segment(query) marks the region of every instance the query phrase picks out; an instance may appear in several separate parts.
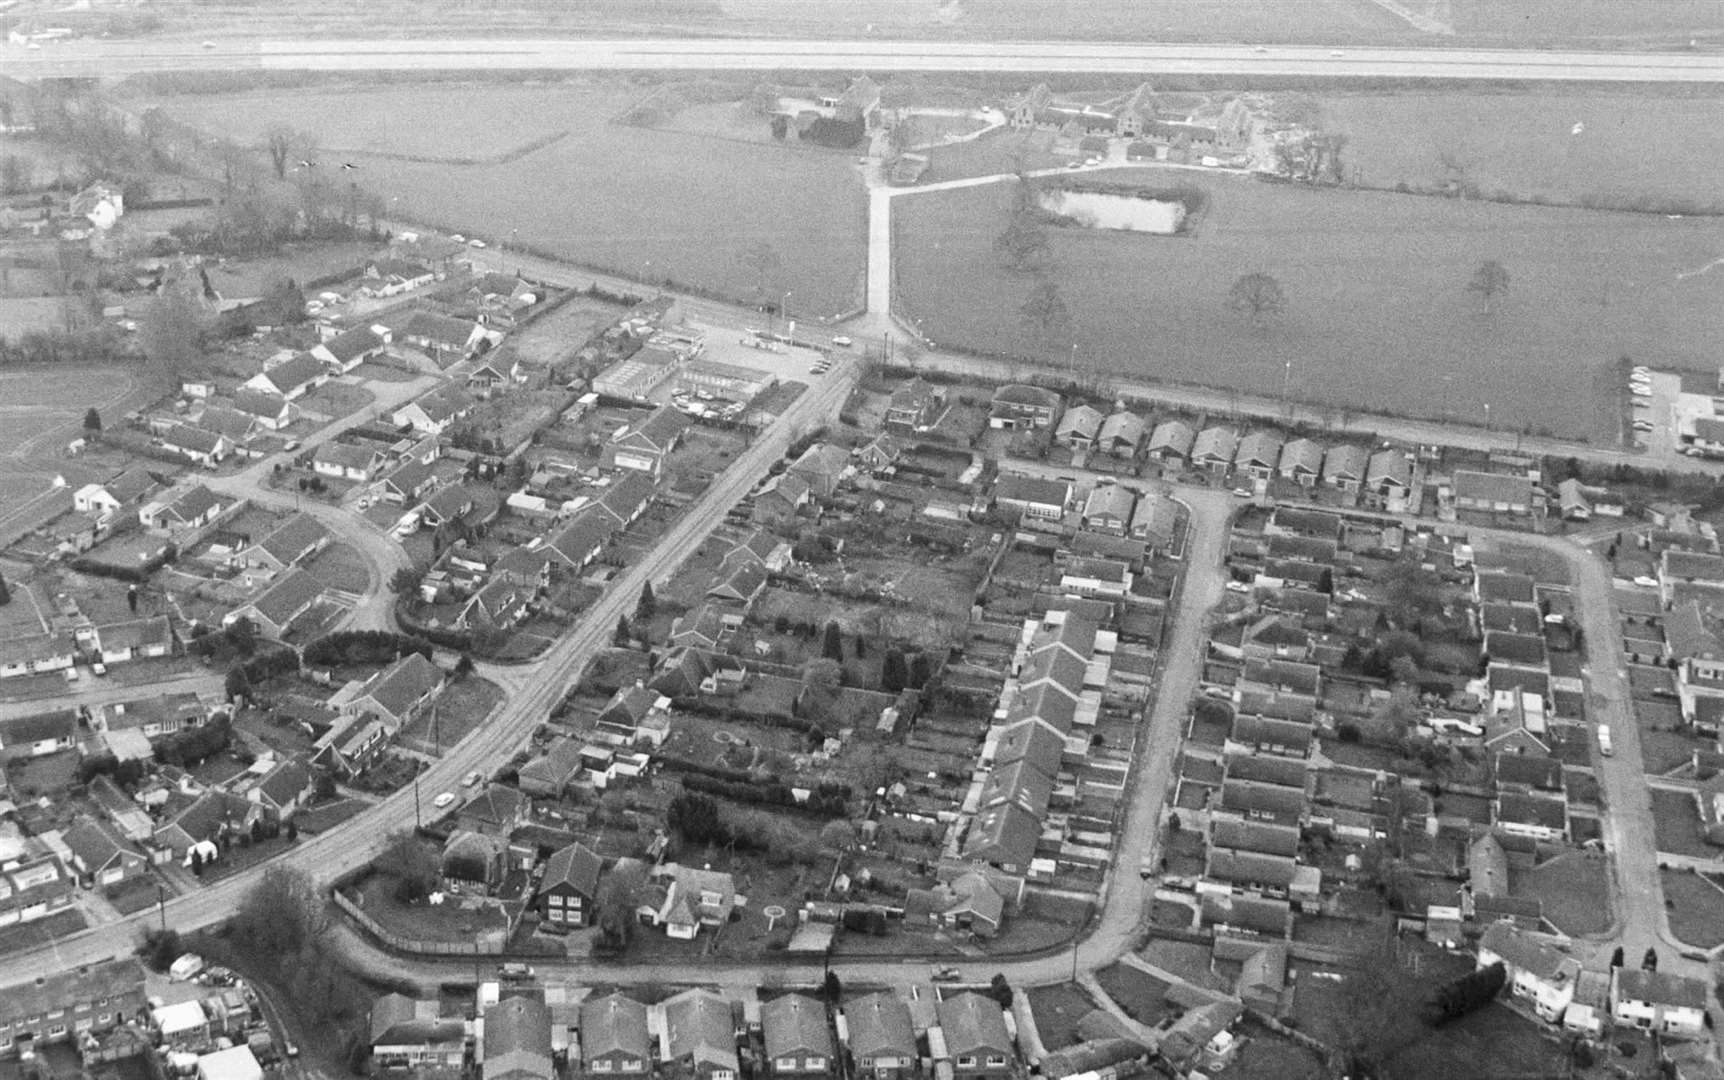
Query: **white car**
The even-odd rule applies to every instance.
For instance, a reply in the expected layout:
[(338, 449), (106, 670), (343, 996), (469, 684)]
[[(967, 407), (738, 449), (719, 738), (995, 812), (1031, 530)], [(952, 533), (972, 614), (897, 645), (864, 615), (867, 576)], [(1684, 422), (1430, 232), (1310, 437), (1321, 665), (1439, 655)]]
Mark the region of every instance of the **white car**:
[(1329, 54), (1332, 57), (1341, 57), (1345, 56), (1345, 52), (1342, 50), (1336, 49), (1330, 51)]
[(1650, 398), (1652, 395), (1650, 389), (1642, 387), (1631, 387), (1630, 392), (1632, 396), (1642, 398)]
[(479, 783), (481, 776), (480, 772), (476, 771), (471, 771), (464, 776), (462, 780), (463, 786), (471, 787)]
[(1654, 426), (1652, 422), (1644, 419), (1636, 419), (1632, 425), (1634, 430), (1648, 432), (1654, 430)]
[(475, 238), (468, 241), (467, 243), (470, 248), (479, 249), (483, 249), (487, 247), (487, 243), (481, 239)]
[(450, 240), (455, 243), (461, 244), (466, 242), (466, 238), (461, 234), (451, 234)]
[(832, 340), (832, 344), (837, 347), (849, 347), (853, 345), (853, 341), (849, 336), (835, 336)]
[(1226, 590), (1237, 593), (1249, 593), (1252, 587), (1246, 583), (1234, 580), (1230, 580), (1225, 583)]
[(1641, 575), (1634, 578), (1633, 583), (1638, 586), (1652, 588), (1658, 587), (1659, 583), (1657, 579), (1646, 575)]
[(445, 791), (439, 794), (433, 801), (434, 806), (440, 809), (448, 806), (454, 802), (456, 795), (452, 792)]

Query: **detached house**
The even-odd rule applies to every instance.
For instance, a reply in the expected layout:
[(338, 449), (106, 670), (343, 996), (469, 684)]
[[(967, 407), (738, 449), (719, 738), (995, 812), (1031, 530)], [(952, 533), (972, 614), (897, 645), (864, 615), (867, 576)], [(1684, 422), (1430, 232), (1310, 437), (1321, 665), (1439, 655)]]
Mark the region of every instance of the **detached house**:
[(767, 1069), (770, 1077), (822, 1077), (833, 1073), (835, 1062), (833, 1038), (827, 1023), (825, 1006), (814, 998), (802, 994), (790, 993), (763, 1003), (760, 1014)]
[(351, 715), (366, 713), (375, 715), (396, 730), (406, 724), (437, 696), (444, 686), (445, 674), (440, 668), (417, 651), (405, 655), (374, 675), (358, 688), (358, 692), (342, 706), (342, 712)]
[(812, 494), (806, 481), (801, 476), (787, 472), (771, 477), (753, 498), (750, 518), (759, 525), (778, 525), (795, 517), (803, 507), (810, 503)]
[(277, 396), (287, 401), (296, 401), (328, 380), (329, 372), (324, 363), (309, 353), (299, 353), (282, 363), (270, 367), (242, 384), (242, 389)]
[(1015, 1074), (1015, 1049), (998, 1003), (991, 998), (971, 991), (948, 996), (938, 1003), (936, 1011), (955, 1079), (1010, 1080)]
[(994, 501), (998, 506), (1021, 511), (1026, 517), (1057, 521), (1062, 519), (1071, 497), (1069, 482), (1016, 474), (1003, 474), (999, 479), (994, 490)]
[(894, 993), (878, 992), (848, 1001), (843, 1009), (848, 1035), (848, 1045), (858, 1077), (870, 1077), (874, 1080), (908, 1080), (918, 1066), (917, 1039), (908, 1005)]
[(1190, 460), (1196, 436), (1192, 426), (1180, 420), (1170, 420), (1157, 425), (1149, 439), (1147, 451), (1149, 457), (1167, 464), (1182, 464)]
[(946, 391), (918, 377), (898, 387), (893, 393), (883, 416), (882, 425), (885, 431), (903, 434), (919, 434), (930, 430), (944, 413), (946, 405)]
[(1412, 463), (1405, 451), (1389, 448), (1370, 455), (1363, 488), (1378, 503), (1392, 509), (1403, 505), (1411, 490), (1412, 476)]
[(273, 431), (278, 431), (291, 425), (298, 416), (298, 407), (285, 398), (272, 393), (242, 389), (234, 394), (233, 409), (238, 412), (253, 417), (260, 427)]
[(1351, 445), (1344, 445), (1329, 448), (1323, 455), (1322, 484), (1347, 492), (1357, 492), (1364, 484), (1369, 461), (1369, 453), (1365, 448)]
[(90, 885), (107, 888), (146, 874), (149, 864), (144, 855), (130, 847), (114, 827), (101, 819), (85, 818), (62, 834), (62, 841), (71, 854), (71, 868)]
[(365, 272), (366, 282), (360, 286), (359, 291), (362, 295), (373, 297), (389, 297), (429, 285), (436, 280), (435, 274), (431, 268), (409, 260), (394, 258), (382, 258), (368, 265)]
[(602, 465), (609, 469), (629, 469), (647, 473), (656, 481), (662, 474), (666, 460), (680, 442), (689, 425), (687, 417), (669, 405), (659, 407), (645, 417), (620, 428), (605, 445), (602, 452)]
[(1243, 438), (1238, 445), (1233, 462), (1235, 469), (1259, 480), (1267, 480), (1275, 474), (1279, 465), (1282, 444), (1279, 436), (1267, 431), (1256, 431)]
[(385, 994), (374, 1005), (370, 1014), (370, 1044), (373, 1068), (377, 1070), (460, 1069), (465, 1059), (466, 1025), (459, 1017), (441, 1017), (438, 1001), (431, 999), (414, 999), (398, 993)]
[(224, 617), (223, 626), (230, 626), (241, 618), (249, 619), (257, 629), (267, 637), (280, 640), (292, 622), (311, 608), (323, 595), (323, 583), (316, 576), (294, 567), (275, 579), (261, 594)]
[(140, 659), (157, 658), (171, 655), (177, 641), (170, 619), (165, 615), (94, 627), (93, 644), (104, 665), (113, 665)]
[(1307, 438), (1296, 438), (1282, 446), (1277, 470), (1282, 478), (1306, 487), (1314, 487), (1321, 475), (1324, 452), (1322, 446)]
[(1541, 1018), (1550, 1023), (1559, 1022), (1573, 998), (1580, 971), (1579, 963), (1555, 947), (1549, 938), (1517, 929), (1511, 923), (1497, 922), (1487, 928), (1478, 943), (1477, 966), (1482, 969), (1500, 962), (1504, 966), (1510, 991), (1515, 996), (1528, 1000)]
[(596, 917), (596, 901), (602, 866), (602, 858), (578, 841), (556, 851), (546, 862), (544, 875), (539, 885), (535, 900), (542, 918), (551, 923), (576, 928), (589, 926)]
[(580, 1068), (586, 1076), (649, 1075), (653, 1068), (652, 1042), (648, 1024), (649, 1009), (646, 1005), (618, 991), (601, 997), (591, 998), (581, 1004), (579, 1018), (580, 1048)]
[(1135, 457), (1147, 434), (1147, 424), (1139, 415), (1128, 411), (1118, 411), (1108, 416), (1102, 423), (1096, 442), (1096, 449), (1117, 458), (1130, 460)]
[(1101, 484), (1093, 488), (1085, 502), (1082, 517), (1083, 528), (1113, 535), (1125, 535), (1130, 527), (1136, 496), (1130, 489), (1117, 484)]
[(1055, 439), (1075, 451), (1086, 452), (1094, 448), (1104, 417), (1098, 410), (1086, 404), (1081, 404), (1066, 409), (1055, 429)]
[(649, 1027), (658, 1035), (660, 1064), (688, 1080), (738, 1080), (740, 1067), (731, 1003), (710, 990), (687, 989), (652, 1007), (649, 1013)]
[(798, 477), (806, 483), (812, 496), (823, 499), (828, 498), (835, 493), (849, 468), (849, 454), (844, 448), (821, 441), (810, 446), (786, 469), (786, 474)]
[(335, 479), (362, 482), (369, 482), (386, 460), (385, 453), (374, 444), (326, 441), (317, 448), (313, 455), (312, 464), (315, 473)]
[(367, 360), (384, 354), (389, 340), (370, 327), (359, 327), (342, 332), (311, 349), (310, 354), (320, 360), (335, 374), (343, 374), (351, 372)]
[(1052, 427), (1063, 401), (1058, 393), (1043, 388), (1025, 384), (1011, 384), (998, 388), (990, 404), (989, 424), (991, 428), (1012, 430), (1023, 429), (1034, 430)]
[(159, 438), (162, 447), (206, 468), (214, 468), (232, 452), (232, 446), (224, 436), (204, 428), (180, 422), (167, 429)]
[(139, 519), (145, 528), (157, 532), (170, 534), (199, 529), (214, 522), (226, 508), (210, 489), (198, 484), (190, 487), (171, 490), (139, 509)]
[(1706, 1034), (1709, 987), (1705, 981), (1653, 970), (1618, 968), (1614, 972), (1611, 996), (1612, 1014), (1618, 1024), (1630, 1024), (1642, 1029), (1670, 1036), (1701, 1038)]
[(1232, 465), (1238, 446), (1238, 436), (1233, 428), (1224, 425), (1204, 429), (1196, 438), (1192, 445), (1191, 463), (1196, 466), (1223, 472)]
[(551, 1013), (542, 1001), (525, 997), (507, 997), (484, 1011), (483, 1064), (479, 1080), (553, 1080), (558, 1074), (553, 1058)]
[(476, 403), (463, 388), (451, 383), (447, 383), (430, 391), (392, 413), (393, 422), (399, 427), (409, 427), (426, 434), (441, 434), (457, 421), (471, 411)]
[(332, 538), (330, 533), (317, 519), (306, 513), (296, 513), (244, 553), (248, 565), (279, 572), (301, 564), (325, 548)]

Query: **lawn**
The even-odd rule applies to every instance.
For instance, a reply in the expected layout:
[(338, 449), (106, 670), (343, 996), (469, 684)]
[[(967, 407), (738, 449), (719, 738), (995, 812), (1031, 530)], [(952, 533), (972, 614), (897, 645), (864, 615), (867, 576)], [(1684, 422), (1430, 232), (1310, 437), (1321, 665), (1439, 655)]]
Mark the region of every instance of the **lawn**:
[(363, 594), (370, 588), (370, 567), (363, 555), (350, 545), (336, 542), (317, 555), (306, 568), (313, 573), (329, 588)]
[(483, 723), (503, 697), (503, 692), (496, 684), (477, 676), (470, 676), (463, 680), (450, 682), (433, 707), (424, 711), (401, 730), (399, 737), (400, 744), (428, 753), (455, 746)]
[(1655, 837), (1658, 850), (1691, 857), (1708, 858), (1718, 855), (1720, 850), (1706, 843), (1702, 833), (1702, 823), (1693, 796), (1685, 792), (1652, 787), (1649, 791), (1655, 827)]
[(1661, 871), (1662, 886), (1668, 910), (1668, 919), (1671, 931), (1677, 939), (1690, 945), (1708, 949), (1724, 944), (1724, 890), (1700, 875), (1684, 871), (1666, 869)]
[(88, 924), (82, 912), (74, 907), (49, 916), (0, 929), (0, 955), (30, 949), (85, 929)]
[(428, 903), (404, 904), (393, 896), (395, 879), (380, 873), (373, 873), (360, 884), (357, 900), (366, 913), (387, 929), (406, 937), (430, 941), (473, 942), (479, 934), (503, 929), (507, 922), (495, 906), (473, 909), (461, 907), (458, 898), (451, 898), (449, 903), (434, 906)]
[(1439, 1029), (1426, 1029), (1426, 1037), (1392, 1057), (1393, 1075), (1399, 1080), (1451, 1080), (1455, 1077), (1556, 1075), (1565, 1058), (1560, 1046), (1544, 1039), (1537, 1024), (1502, 1005), (1493, 1004)]
[(1138, 1022), (1153, 1026), (1172, 1011), (1165, 1001), (1165, 993), (1169, 985), (1134, 966), (1123, 962), (1116, 962), (1097, 972), (1097, 978), (1104, 991), (1128, 1015)]
[[(1050, 260), (1062, 280), (1083, 283), (1063, 295), (1076, 327), (1077, 352), (1106, 373), (1275, 394), (1287, 375), (1292, 396), (1328, 404), (1477, 422), (1489, 401), (1493, 424), (1584, 438), (1601, 434), (1593, 375), (1624, 354), (1679, 368), (1704, 368), (1724, 328), (1724, 308), (1710, 302), (1715, 284), (1676, 276), (1709, 264), (1724, 245), (1724, 221), (1489, 204), (1371, 192), (1319, 191), (1236, 178), (1202, 177), (1211, 207), (1194, 236), (1167, 238), (1079, 229), (1052, 229)], [(1026, 337), (1019, 313), (1035, 276), (1009, 272), (992, 247), (1010, 197), (1009, 185), (999, 184), (903, 197), (895, 202), (895, 270), (901, 303), (935, 341), (993, 352), (1018, 352)], [(1260, 330), (1225, 304), (1234, 279), (1255, 270), (1277, 276), (1287, 293), (1287, 310)], [(1512, 278), (1511, 292), (1492, 317), (1465, 286), (1482, 261), (1501, 260)], [(1160, 171), (1132, 170), (1130, 175), (1157, 183)]]
[(1542, 901), (1544, 916), (1566, 935), (1575, 936), (1604, 932), (1612, 923), (1609, 871), (1606, 861), (1590, 852), (1571, 852), (1547, 861), (1531, 870), (1511, 872), (1511, 895), (1532, 897)]
[[(1423, 92), (1321, 95), (1328, 128), (1348, 134), (1347, 160), (1359, 183), (1378, 188), (1438, 188), (1447, 178), (1440, 157), (1465, 165), (1467, 179), (1484, 191), (1589, 205), (1632, 205), (1640, 198), (1689, 202), (1715, 209), (1723, 205), (1713, 184), (1714, 163), (1724, 157), (1724, 132), (1713, 122), (1718, 104), (1709, 94), (1691, 95), (1674, 89), (1668, 92)], [(1648, 126), (1644, 118), (1656, 114), (1659, 122)]]
[(1271, 1034), (1265, 1029), (1254, 1028), (1235, 1060), (1218, 1075), (1226, 1080), (1314, 1080), (1329, 1075), (1326, 1065), (1314, 1052)]
[(1044, 1047), (1051, 1052), (1081, 1042), (1077, 1029), (1078, 1022), (1096, 1008), (1094, 1001), (1079, 987), (1074, 984), (1066, 983), (1032, 988), (1026, 991), (1039, 1036)]
[[(174, 97), (152, 101), (185, 122), (256, 145), (277, 124), (318, 131), (324, 154), (358, 164), (368, 189), (399, 199), (397, 214), (507, 243), (511, 236), (546, 254), (635, 276), (753, 299), (758, 279), (740, 258), (754, 244), (770, 245), (782, 263), (767, 279), (767, 295), (793, 288), (795, 309), (806, 316), (845, 312), (861, 301), (865, 200), (849, 157), (612, 124), (648, 89), (610, 80), (574, 79), (549, 85), (374, 87), (343, 92), (316, 91)], [(562, 132), (568, 135), (504, 162), (468, 164), (408, 157), (490, 159)]]

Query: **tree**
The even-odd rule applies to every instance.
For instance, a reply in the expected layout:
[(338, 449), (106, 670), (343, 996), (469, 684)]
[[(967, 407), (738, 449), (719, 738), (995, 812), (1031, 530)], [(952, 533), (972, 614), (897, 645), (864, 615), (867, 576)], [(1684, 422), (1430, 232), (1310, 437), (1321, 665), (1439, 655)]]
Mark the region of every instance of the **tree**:
[(903, 690), (908, 683), (909, 677), (908, 667), (903, 652), (899, 649), (894, 647), (887, 649), (883, 659), (881, 678), (883, 690), (888, 693), (897, 693)]
[(99, 411), (93, 406), (86, 410), (83, 422), (83, 429), (87, 437), (93, 441), (99, 439), (102, 431), (102, 421)]
[(279, 279), (265, 288), (265, 300), (273, 307), (275, 320), (279, 325), (290, 326), (306, 322), (309, 318), (306, 308), (306, 302), (303, 292), (297, 283), (290, 277)]
[(843, 658), (843, 638), (842, 631), (836, 620), (831, 620), (826, 623), (823, 631), (822, 656), (827, 659), (842, 662)]
[(854, 848), (856, 841), (855, 827), (848, 821), (840, 818), (830, 821), (821, 829), (820, 836), (821, 845), (834, 855), (844, 854)]
[(286, 839), (291, 844), (297, 842), (299, 832), (296, 820), (290, 818), (287, 823), (285, 831)]
[(159, 295), (143, 318), (139, 333), (139, 346), (152, 367), (162, 376), (173, 377), (202, 357), (208, 328), (201, 310), (193, 299), (182, 292), (174, 291)]
[(164, 974), (184, 950), (180, 936), (175, 929), (152, 929), (146, 934), (144, 942), (138, 951), (140, 956), (151, 970)]
[(597, 924), (603, 939), (610, 947), (619, 949), (627, 945), (637, 924), (636, 912), (646, 881), (644, 867), (638, 862), (630, 860), (621, 862), (601, 879), (595, 900), (598, 909)]
[(991, 979), (988, 992), (988, 996), (995, 1000), (1002, 1009), (1010, 1009), (1014, 999), (1014, 991), (1003, 973), (996, 973)]
[(804, 667), (803, 676), (803, 690), (822, 692), (827, 695), (835, 694), (842, 684), (843, 671), (840, 663), (825, 657), (810, 660)]
[(204, 858), (201, 851), (197, 848), (193, 848), (190, 854), (189, 863), (189, 868), (194, 877), (200, 877), (204, 867)]
[(11, 599), (11, 594), (3, 576), (0, 576), (0, 606), (4, 606), (10, 603)]
[(823, 996), (828, 1005), (835, 1007), (842, 999), (842, 983), (837, 973), (827, 969), (823, 983)]
[(1285, 294), (1279, 281), (1271, 275), (1263, 272), (1255, 272), (1238, 277), (1228, 292), (1227, 303), (1230, 309), (1248, 315), (1254, 326), (1260, 330), (1265, 328), (1267, 317), (1281, 314), (1286, 308)]
[(237, 937), (265, 955), (284, 962), (298, 955), (321, 937), (329, 922), (323, 898), (308, 875), (303, 871), (283, 863), (274, 863), (267, 868), (259, 881), (242, 900), (233, 920)]
[(1483, 313), (1488, 316), (1494, 313), (1497, 302), (1508, 293), (1510, 286), (1510, 276), (1501, 263), (1495, 260), (1487, 260), (1479, 266), (1468, 283), (1467, 290), (1479, 294), (1483, 307)]
[(311, 153), (308, 140), (298, 132), (291, 128), (278, 126), (269, 131), (266, 138), (266, 143), (272, 167), (278, 180), (285, 180), (290, 164), (295, 162), (297, 154), (299, 159), (308, 160)]
[(1047, 276), (1040, 276), (1032, 287), (1020, 308), (1020, 317), (1034, 348), (1044, 356), (1065, 354), (1070, 344), (1074, 322), (1057, 284)]
[(224, 689), (227, 700), (231, 703), (236, 702), (243, 698), (249, 699), (253, 693), (253, 686), (243, 664), (235, 664), (227, 673), (224, 684)]
[(1610, 968), (1614, 969), (1621, 968), (1624, 964), (1625, 955), (1623, 946), (1618, 945), (1613, 951), (1609, 965)]
[(623, 648), (629, 647), (632, 643), (632, 632), (629, 621), (626, 615), (620, 615), (613, 636), (613, 645)]
[(1463, 975), (1440, 987), (1433, 1004), (1436, 1023), (1447, 1023), (1461, 1018), (1493, 1001), (1506, 983), (1506, 970), (1500, 961), (1487, 967)]
[(1036, 185), (1030, 177), (1020, 172), (1013, 187), (1012, 198), (1007, 210), (1007, 224), (995, 241), (995, 247), (1005, 260), (1008, 268), (1014, 271), (1024, 271), (1037, 265), (1049, 253), (1050, 243), (1047, 231), (1048, 214), (1041, 204)]
[(635, 612), (636, 621), (651, 621), (656, 611), (656, 599), (650, 582), (643, 582)]
[(242, 656), (250, 656), (255, 652), (257, 633), (255, 624), (249, 618), (241, 616), (224, 629), (224, 636), (229, 644)]
[(1412, 1041), (1423, 1036), (1426, 1030), (1421, 1020), (1424, 992), (1421, 984), (1399, 963), (1391, 921), (1382, 928), (1384, 939), (1378, 961), (1348, 972), (1342, 983), (1333, 1013), (1336, 1031), (1330, 1042), (1341, 1058), (1344, 1073), (1355, 1077), (1380, 1076), (1383, 1063)]
[(1655, 947), (1649, 947), (1644, 955), (1642, 963), (1642, 969), (1656, 972), (1658, 965), (1658, 956)]
[(390, 578), (390, 590), (398, 596), (407, 597), (416, 597), (424, 578), (424, 572), (412, 566), (407, 566), (397, 569)]
[(389, 834), (386, 845), (375, 864), (379, 871), (395, 879), (394, 897), (402, 903), (413, 903), (421, 900), (434, 891), (440, 879), (441, 870), (436, 853), (411, 830), (402, 829)]
[(473, 673), (475, 665), (470, 655), (462, 652), (453, 670), (453, 676), (456, 682), (463, 682)]

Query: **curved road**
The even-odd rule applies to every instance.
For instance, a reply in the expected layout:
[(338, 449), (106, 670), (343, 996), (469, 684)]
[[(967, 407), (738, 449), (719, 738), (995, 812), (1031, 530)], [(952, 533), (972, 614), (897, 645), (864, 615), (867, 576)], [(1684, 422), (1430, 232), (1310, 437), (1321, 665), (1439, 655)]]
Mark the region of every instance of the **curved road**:
[(1724, 56), (1696, 51), (1657, 54), (1580, 51), (1535, 52), (1514, 50), (1126, 44), (1070, 42), (964, 42), (750, 39), (476, 39), (300, 40), (246, 42), (225, 39), (203, 48), (179, 41), (60, 41), (32, 49), (11, 45), (3, 51), (5, 72), (16, 78), (117, 77), (144, 72), (256, 70), (350, 71), (365, 70), (749, 70), (1133, 74), (1219, 74), (1457, 80), (1656, 82), (1718, 83), (1724, 80)]

